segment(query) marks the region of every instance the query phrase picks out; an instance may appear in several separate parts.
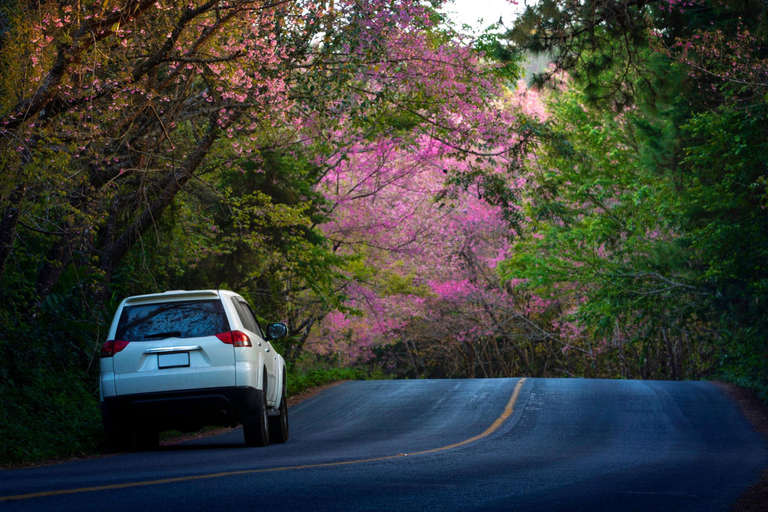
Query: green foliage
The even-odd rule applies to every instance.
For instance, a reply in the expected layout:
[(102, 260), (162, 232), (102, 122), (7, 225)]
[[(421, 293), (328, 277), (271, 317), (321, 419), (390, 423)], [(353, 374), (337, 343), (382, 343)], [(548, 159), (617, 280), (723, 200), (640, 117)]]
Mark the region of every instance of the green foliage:
[(424, 284), (417, 284), (414, 282), (417, 277), (415, 270), (405, 275), (395, 273), (388, 273), (382, 277), (384, 281), (382, 289), (382, 295), (387, 296), (410, 295), (414, 296), (425, 297), (431, 294), (430, 288)]
[[(664, 179), (641, 151), (645, 133), (662, 130), (666, 122), (664, 115), (637, 110), (620, 115), (613, 111), (586, 107), (585, 95), (571, 90), (551, 96), (551, 114), (526, 195), (526, 212), (530, 220), (511, 258), (499, 267), (506, 280), (524, 280), (517, 286), (529, 289), (541, 296), (569, 297), (571, 311), (563, 319), (580, 323), (582, 336), (570, 342), (598, 360), (597, 375), (655, 378), (697, 378), (711, 373), (715, 363), (709, 358), (717, 349), (717, 337), (708, 333), (716, 328), (709, 290), (691, 266), (697, 253), (683, 235), (672, 209), (681, 203), (674, 181)], [(692, 350), (692, 343), (706, 341), (698, 350)]]
[[(646, 10), (633, 1), (604, 2), (600, 1), (576, 4), (566, 4), (553, 0), (543, 0), (527, 7), (508, 34), (508, 38), (519, 47), (536, 55), (548, 54), (559, 70), (564, 70), (583, 85), (586, 98), (590, 104), (609, 103), (619, 110), (631, 104), (637, 91), (631, 78), (639, 72), (638, 64), (643, 61), (639, 56), (647, 44), (648, 17)], [(549, 71), (534, 77), (534, 83), (541, 85), (552, 75)]]
[(678, 206), (680, 222), (687, 234), (686, 240), (696, 255), (701, 279), (712, 291), (714, 308), (720, 319), (720, 327), (727, 332), (728, 351), (721, 361), (720, 374), (759, 391), (764, 398), (768, 397), (768, 311), (768, 241), (765, 236), (768, 229), (768, 214), (765, 208), (766, 191), (764, 178), (768, 170), (764, 156), (768, 146), (764, 129), (768, 112), (768, 106), (764, 103), (747, 111), (727, 106), (694, 116), (684, 127), (692, 140), (685, 148), (685, 157), (682, 162), (688, 172), (685, 191)]
[(507, 43), (509, 42), (496, 31), (500, 28), (495, 24), (488, 27), (477, 39), (475, 44), (475, 48), (487, 56), (496, 65), (491, 68), (491, 72), (507, 81), (512, 85), (523, 73), (522, 64), (524, 59), (522, 53), (516, 48)]
[[(6, 441), (0, 451), (0, 464), (25, 464), (53, 458), (77, 456), (95, 452), (103, 443), (96, 380), (98, 369), (98, 353), (93, 341), (99, 321), (88, 323), (83, 320), (83, 309), (87, 310), (87, 302), (82, 300), (81, 289), (72, 276), (74, 270), (69, 268), (57, 290), (43, 306), (44, 311), (38, 322), (32, 322), (28, 311), (10, 312), (4, 308), (0, 334), (0, 434)], [(19, 298), (19, 293), (7, 293), (6, 300)], [(67, 284), (74, 286), (66, 290)]]
[(318, 368), (304, 372), (297, 370), (289, 371), (288, 382), (288, 397), (297, 395), (307, 391), (313, 388), (336, 382), (348, 380), (363, 380), (365, 377), (365, 372), (359, 369), (353, 368), (332, 368), (326, 369)]
[(565, 4), (545, 0), (527, 9), (507, 36), (522, 48), (551, 55), (558, 71), (537, 78), (540, 85), (554, 76), (559, 79), (549, 96), (552, 116), (538, 138), (541, 143), (523, 203), (531, 221), (512, 258), (500, 267), (506, 278), (539, 293), (564, 293), (572, 298), (572, 310), (567, 318), (580, 321), (582, 349), (599, 356), (595, 363), (609, 374), (663, 378), (693, 378), (719, 376), (764, 391), (768, 388), (768, 327), (766, 319), (767, 245), (766, 185), (765, 6), (754, 2), (717, 2), (694, 6), (675, 6), (666, 2), (643, 4), (629, 1)]
[(90, 389), (85, 388), (81, 376), (76, 373), (61, 373), (37, 367), (34, 363), (26, 366), (30, 375), (27, 384), (15, 384), (5, 381), (0, 386), (0, 399), (3, 405), (0, 409), (0, 434), (4, 440), (0, 453), (1, 464), (24, 464), (57, 458), (87, 455), (93, 453), (103, 446), (103, 435), (98, 400)]

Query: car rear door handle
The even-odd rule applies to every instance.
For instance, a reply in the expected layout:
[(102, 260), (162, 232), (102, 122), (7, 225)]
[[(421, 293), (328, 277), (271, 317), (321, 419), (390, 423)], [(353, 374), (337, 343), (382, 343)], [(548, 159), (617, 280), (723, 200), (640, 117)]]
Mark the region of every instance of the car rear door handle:
[(167, 347), (153, 348), (147, 349), (142, 353), (147, 354), (154, 354), (174, 352), (184, 352), (197, 351), (202, 350), (202, 346), (196, 345), (198, 346), (185, 346)]

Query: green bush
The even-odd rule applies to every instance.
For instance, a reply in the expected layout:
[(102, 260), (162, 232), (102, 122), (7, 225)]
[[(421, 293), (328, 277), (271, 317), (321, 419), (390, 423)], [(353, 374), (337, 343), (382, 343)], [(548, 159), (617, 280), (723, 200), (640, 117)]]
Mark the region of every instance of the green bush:
[(362, 380), (366, 378), (366, 374), (362, 370), (354, 368), (332, 368), (328, 369), (314, 369), (304, 372), (295, 369), (289, 370), (287, 392), (288, 396), (294, 396), (312, 388), (335, 382), (347, 380)]
[(7, 383), (0, 385), (0, 435), (4, 442), (0, 446), (0, 465), (4, 466), (35, 463), (47, 460), (94, 454), (104, 443), (98, 400), (83, 385), (80, 379), (72, 375), (41, 374), (21, 388)]
[(758, 330), (751, 331), (747, 330), (741, 337), (730, 340), (729, 347), (721, 358), (719, 368), (715, 375), (715, 378), (732, 383), (740, 387), (754, 391), (762, 401), (768, 404), (768, 355), (765, 344), (765, 336)]

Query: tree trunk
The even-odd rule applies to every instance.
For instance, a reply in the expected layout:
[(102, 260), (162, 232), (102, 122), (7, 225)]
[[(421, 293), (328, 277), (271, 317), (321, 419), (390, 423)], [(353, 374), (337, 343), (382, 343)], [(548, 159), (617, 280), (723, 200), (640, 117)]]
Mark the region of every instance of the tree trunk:
[(71, 256), (69, 237), (63, 236), (55, 241), (48, 253), (45, 261), (38, 275), (35, 288), (38, 304), (42, 303), (49, 294), (56, 283), (63, 269), (66, 265)]
[(20, 210), (19, 205), (24, 196), (27, 188), (23, 186), (15, 189), (11, 195), (10, 200), (10, 204), (3, 208), (2, 217), (0, 220), (0, 278), (3, 277), (7, 261), (13, 251), (13, 247), (20, 214)]
[(287, 348), (286, 361), (291, 365), (295, 363), (303, 352), (303, 348), (306, 341), (307, 340), (313, 326), (317, 319), (315, 317), (311, 317), (305, 321), (295, 330), (298, 332), (303, 331), (300, 340), (296, 343)]
[(161, 193), (114, 241), (110, 242), (101, 255), (100, 268), (103, 274), (103, 280), (95, 294), (97, 303), (105, 300), (112, 275), (117, 266), (130, 249), (155, 222), (172, 202), (178, 193), (192, 177), (207, 155), (222, 129), (226, 129), (229, 125), (237, 119), (237, 115), (230, 117), (223, 126), (219, 126), (218, 112), (214, 112), (209, 119), (209, 126), (207, 132), (197, 143), (194, 149), (179, 168), (170, 172), (164, 181), (165, 185)]

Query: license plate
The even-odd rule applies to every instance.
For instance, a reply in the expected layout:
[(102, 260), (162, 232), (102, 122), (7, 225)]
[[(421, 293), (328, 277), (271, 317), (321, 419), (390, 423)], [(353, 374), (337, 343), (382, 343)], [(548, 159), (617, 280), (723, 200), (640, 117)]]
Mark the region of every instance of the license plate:
[(158, 368), (160, 369), (184, 367), (189, 367), (190, 365), (189, 352), (184, 352), (182, 353), (158, 354)]

